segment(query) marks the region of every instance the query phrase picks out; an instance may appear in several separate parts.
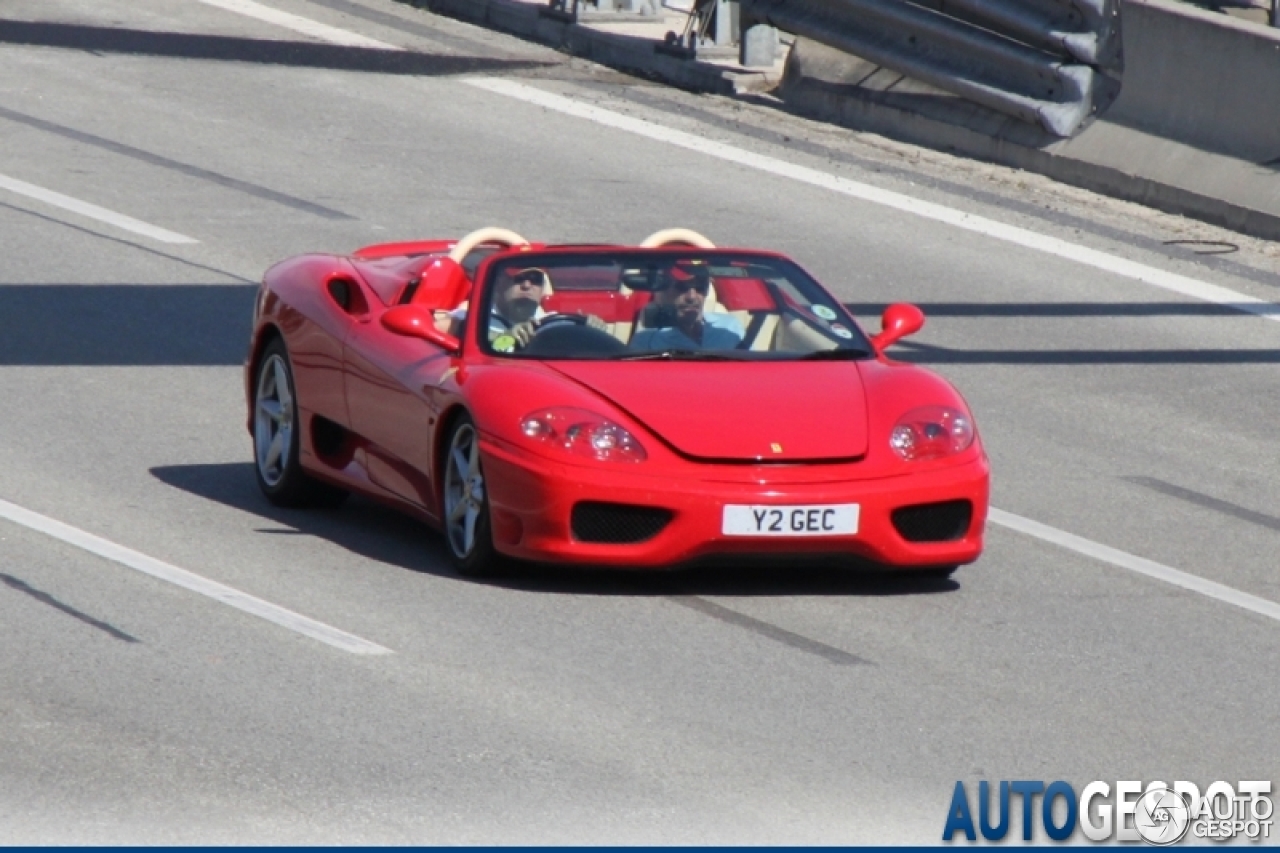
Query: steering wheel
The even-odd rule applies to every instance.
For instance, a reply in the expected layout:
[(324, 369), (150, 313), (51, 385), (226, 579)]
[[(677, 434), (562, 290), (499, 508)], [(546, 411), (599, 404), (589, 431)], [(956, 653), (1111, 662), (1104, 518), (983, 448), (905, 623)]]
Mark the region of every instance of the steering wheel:
[(626, 345), (607, 332), (593, 327), (589, 323), (589, 317), (583, 314), (549, 314), (537, 321), (533, 338), (521, 349), (524, 354), (551, 357), (610, 356), (626, 351)]
[(640, 248), (656, 248), (668, 245), (688, 245), (704, 249), (712, 249), (716, 248), (714, 243), (704, 236), (692, 230), (683, 228), (671, 228), (658, 231), (652, 234), (639, 244)]
[(486, 227), (474, 231), (459, 239), (449, 253), (449, 258), (459, 265), (478, 246), (488, 243), (496, 243), (507, 247), (516, 246), (528, 246), (529, 242), (514, 231), (496, 227)]
[(572, 325), (585, 326), (588, 321), (588, 316), (579, 314), (550, 313), (534, 322), (534, 337), (550, 329)]

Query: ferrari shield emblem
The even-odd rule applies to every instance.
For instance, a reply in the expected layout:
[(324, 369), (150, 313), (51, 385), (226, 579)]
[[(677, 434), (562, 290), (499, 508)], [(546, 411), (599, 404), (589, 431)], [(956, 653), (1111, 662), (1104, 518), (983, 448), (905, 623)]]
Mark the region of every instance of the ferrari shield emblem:
[(773, 453), (778, 454), (782, 453), (783, 451), (781, 444), (777, 443), (771, 443), (770, 447)]

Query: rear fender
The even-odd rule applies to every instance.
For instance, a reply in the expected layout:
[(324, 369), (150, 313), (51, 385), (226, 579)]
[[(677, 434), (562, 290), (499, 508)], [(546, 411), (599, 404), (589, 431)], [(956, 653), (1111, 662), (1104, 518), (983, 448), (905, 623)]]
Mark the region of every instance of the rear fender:
[(343, 344), (351, 325), (368, 311), (373, 299), (349, 261), (342, 256), (313, 254), (289, 259), (270, 268), (264, 276), (261, 309), (256, 320), (252, 356), (245, 366), (248, 397), (252, 400), (253, 373), (259, 357), (274, 334), (283, 338), (290, 357), (299, 409), (318, 414), (340, 425), (349, 425), (343, 385)]

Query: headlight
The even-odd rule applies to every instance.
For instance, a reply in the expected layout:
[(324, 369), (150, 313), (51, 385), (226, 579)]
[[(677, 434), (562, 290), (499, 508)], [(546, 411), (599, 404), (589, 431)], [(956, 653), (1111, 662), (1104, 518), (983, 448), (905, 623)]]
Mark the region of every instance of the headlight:
[(641, 462), (647, 459), (647, 453), (637, 439), (624, 428), (601, 416), (588, 410), (566, 407), (555, 407), (532, 413), (521, 419), (521, 432), (527, 438), (559, 448), (571, 454), (601, 461)]
[(910, 461), (941, 458), (964, 451), (972, 444), (975, 434), (972, 418), (965, 412), (944, 406), (927, 406), (911, 410), (898, 420), (891, 433), (889, 442), (892, 449), (903, 459)]

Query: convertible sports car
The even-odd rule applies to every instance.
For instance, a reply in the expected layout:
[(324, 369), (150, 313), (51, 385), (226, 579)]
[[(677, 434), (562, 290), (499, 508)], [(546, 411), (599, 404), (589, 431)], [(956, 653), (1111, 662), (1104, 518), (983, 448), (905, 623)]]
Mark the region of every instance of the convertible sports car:
[(258, 295), (245, 375), (258, 484), (270, 500), (281, 505), (334, 505), (354, 490), (442, 527), (450, 557), (460, 574), (484, 574), (508, 560), (621, 567), (671, 567), (709, 560), (823, 558), (943, 575), (981, 555), (990, 470), (967, 404), (951, 385), (926, 369), (886, 359), (885, 348), (924, 325), (920, 309), (901, 303), (885, 309), (881, 333), (868, 338), (842, 304), (794, 262), (773, 252), (717, 248), (703, 236), (680, 228), (659, 232), (637, 246), (533, 245), (511, 231), (486, 227), (463, 238), (378, 245), (348, 255), (314, 254), (289, 259), (268, 269)]

